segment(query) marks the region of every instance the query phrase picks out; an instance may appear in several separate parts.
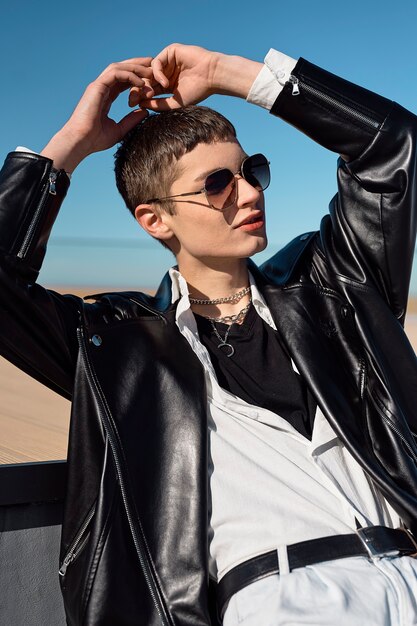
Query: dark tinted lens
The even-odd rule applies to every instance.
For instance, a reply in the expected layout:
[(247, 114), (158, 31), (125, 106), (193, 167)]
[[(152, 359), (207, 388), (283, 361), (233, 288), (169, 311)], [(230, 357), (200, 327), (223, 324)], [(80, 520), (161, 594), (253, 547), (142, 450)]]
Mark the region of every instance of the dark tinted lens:
[(207, 177), (205, 183), (205, 190), (208, 195), (212, 196), (223, 192), (228, 185), (232, 182), (234, 177), (231, 171), (227, 169), (223, 169), (214, 172)]
[(264, 155), (260, 154), (256, 154), (247, 158), (242, 165), (242, 174), (246, 181), (253, 186), (260, 190), (264, 190), (270, 185), (270, 170), (268, 161)]
[(235, 201), (230, 197), (234, 195), (235, 181), (233, 173), (227, 169), (223, 169), (212, 173), (206, 179), (204, 188), (208, 199), (211, 205), (218, 209), (222, 209)]

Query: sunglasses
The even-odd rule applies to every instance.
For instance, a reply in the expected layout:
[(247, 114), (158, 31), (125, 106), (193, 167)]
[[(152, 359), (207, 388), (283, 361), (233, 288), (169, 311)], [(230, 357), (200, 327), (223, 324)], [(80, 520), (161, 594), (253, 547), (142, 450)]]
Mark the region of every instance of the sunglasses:
[(255, 154), (244, 159), (238, 172), (234, 173), (230, 170), (225, 168), (214, 171), (206, 177), (203, 189), (196, 191), (178, 194), (160, 198), (153, 198), (146, 201), (146, 205), (153, 202), (159, 202), (173, 198), (203, 194), (205, 194), (207, 201), (211, 208), (219, 210), (224, 210), (234, 204), (237, 199), (237, 193), (236, 176), (239, 175), (243, 178), (251, 185), (260, 191), (266, 190), (270, 183), (270, 171), (269, 162), (263, 154)]

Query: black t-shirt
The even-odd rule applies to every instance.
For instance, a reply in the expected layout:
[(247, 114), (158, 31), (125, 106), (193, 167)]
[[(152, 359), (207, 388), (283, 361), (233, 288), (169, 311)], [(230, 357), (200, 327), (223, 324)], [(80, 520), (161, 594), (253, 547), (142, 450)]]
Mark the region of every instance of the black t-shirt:
[[(239, 325), (235, 324), (231, 327), (227, 341), (235, 350), (233, 356), (227, 357), (228, 350), (217, 348), (220, 342), (213, 330), (211, 322), (202, 316), (195, 314), (200, 340), (207, 349), (221, 387), (251, 404), (268, 409), (284, 418), (306, 437), (311, 439), (316, 403), (303, 380), (293, 369), (290, 359), (280, 342), (278, 333), (258, 315), (253, 305), (251, 305), (243, 323)], [(216, 322), (216, 328), (223, 339), (229, 325)]]

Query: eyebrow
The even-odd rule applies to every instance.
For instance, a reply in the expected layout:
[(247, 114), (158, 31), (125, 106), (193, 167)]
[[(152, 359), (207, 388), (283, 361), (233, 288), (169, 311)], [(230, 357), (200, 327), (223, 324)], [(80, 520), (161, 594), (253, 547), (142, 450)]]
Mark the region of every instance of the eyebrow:
[(209, 170), (197, 176), (194, 180), (194, 182), (202, 181), (206, 179), (207, 177), (208, 176), (214, 172), (226, 168), (219, 168), (216, 170)]
[[(209, 175), (215, 173), (213, 172), (219, 171), (225, 169), (229, 169), (231, 172), (230, 168), (226, 167), (220, 167), (213, 170), (213, 169), (208, 170), (198, 175), (194, 180), (194, 182), (202, 181), (206, 179)], [(244, 152), (242, 158), (240, 162), (240, 167), (243, 161), (250, 155), (245, 154)]]

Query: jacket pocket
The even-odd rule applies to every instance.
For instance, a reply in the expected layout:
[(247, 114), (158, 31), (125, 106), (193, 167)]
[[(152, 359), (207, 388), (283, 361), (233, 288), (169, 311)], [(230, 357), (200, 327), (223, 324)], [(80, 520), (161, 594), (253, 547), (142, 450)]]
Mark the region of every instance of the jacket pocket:
[(374, 387), (370, 391), (370, 397), (373, 404), (384, 424), (396, 437), (401, 443), (402, 448), (412, 461), (417, 465), (417, 446), (412, 433), (405, 421), (391, 411), (378, 392)]
[(61, 563), (59, 570), (59, 574), (61, 577), (65, 577), (68, 567), (73, 563), (74, 563), (83, 551), (87, 544), (91, 533), (91, 523), (95, 513), (96, 507), (96, 503), (93, 504), (87, 515), (65, 555)]

